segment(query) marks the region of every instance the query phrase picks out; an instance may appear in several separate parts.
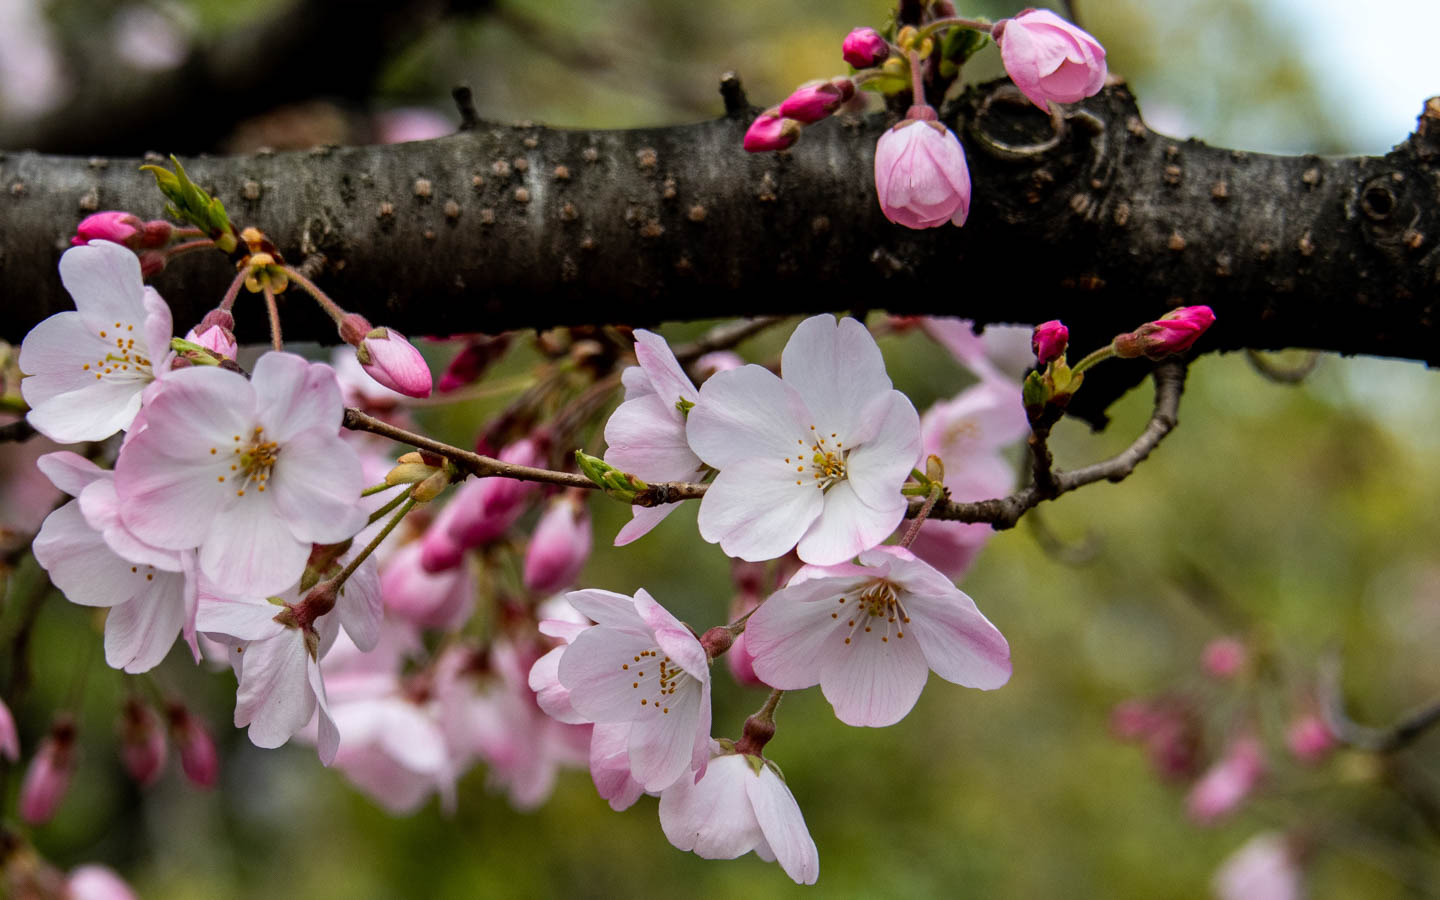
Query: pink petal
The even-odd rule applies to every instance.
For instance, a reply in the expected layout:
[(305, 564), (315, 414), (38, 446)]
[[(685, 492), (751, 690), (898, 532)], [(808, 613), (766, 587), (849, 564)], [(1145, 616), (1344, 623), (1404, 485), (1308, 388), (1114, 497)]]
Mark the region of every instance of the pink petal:
[(186, 577), (177, 573), (160, 573), (146, 591), (111, 609), (106, 619), (104, 644), (107, 665), (134, 674), (148, 671), (164, 660), (186, 620)]
[[(793, 548), (824, 508), (824, 496), (813, 484), (795, 483), (798, 478), (810, 474), (793, 472), (782, 459), (759, 458), (734, 461), (723, 468), (702, 499), (698, 520), (700, 535), (707, 541), (720, 544), (726, 554), (749, 561), (773, 559)], [(707, 383), (707, 387), (716, 380), (732, 373), (722, 373)], [(692, 411), (692, 420), (698, 409)]]
[(848, 725), (878, 727), (895, 724), (909, 712), (921, 693), (930, 671), (918, 642), (908, 640), (911, 633), (907, 630), (905, 639), (893, 639), (883, 643), (878, 633), (865, 634), (858, 631), (837, 655), (829, 656), (822, 662), (820, 681), (823, 694), (832, 705), (837, 718)]
[(845, 561), (885, 540), (903, 520), (907, 504), (896, 483), (893, 497), (889, 499), (887, 506), (878, 508), (867, 505), (856, 493), (854, 479), (839, 482), (825, 493), (823, 510), (798, 543), (797, 553), (804, 562), (819, 565), (832, 565)]
[(120, 506), (111, 475), (105, 472), (105, 477), (98, 478), (79, 494), (80, 509), (88, 524), (100, 533), (105, 542), (115, 554), (132, 563), (149, 566), (167, 572), (180, 572), (179, 552), (155, 548), (137, 539), (124, 525), (120, 517)]
[(878, 346), (864, 325), (855, 318), (847, 317), (837, 321), (831, 315), (818, 315), (802, 321), (791, 336), (782, 353), (782, 375), (786, 383), (795, 387), (813, 417), (806, 425), (814, 424), (825, 432), (836, 431), (847, 444), (863, 418), (866, 406), (874, 397), (886, 394), (893, 388)]
[(677, 502), (653, 507), (632, 506), (632, 518), (619, 530), (614, 541), (615, 546), (624, 546), (645, 535), (680, 506)]
[(656, 394), (621, 403), (605, 424), (605, 436), (607, 447), (604, 458), (607, 463), (650, 481), (674, 481), (691, 479), (702, 464), (687, 441), (685, 423), (675, 419), (673, 401), (669, 405)]
[(573, 608), (597, 624), (641, 632), (645, 631), (644, 621), (636, 610), (634, 598), (613, 592), (595, 589), (568, 592), (565, 597)]
[(379, 641), (384, 609), (379, 576), (373, 554), (361, 563), (341, 588), (336, 607), (341, 624), (358, 649), (365, 652), (373, 650)]
[[(661, 791), (692, 770), (692, 759), (702, 719), (701, 684), (687, 682), (669, 699), (668, 714), (647, 705), (648, 713), (641, 715), (638, 706), (628, 716), (635, 720), (631, 727), (629, 743), (629, 758), (632, 776), (648, 791)], [(702, 740), (707, 757), (709, 741), (707, 721)], [(708, 702), (703, 709), (708, 720)], [(633, 706), (636, 702), (632, 697), (629, 702)]]
[(668, 840), (678, 849), (692, 851), (706, 859), (733, 859), (753, 849), (764, 838), (742, 780), (754, 776), (745, 757), (738, 754), (725, 754), (712, 759), (706, 775), (698, 782), (684, 777), (662, 792), (659, 807), (661, 826)]
[(658, 335), (643, 329), (638, 329), (633, 332), (636, 344), (634, 349), (639, 365), (649, 378), (655, 393), (673, 409), (677, 400), (682, 398), (693, 403), (697, 400), (698, 392), (680, 364), (666, 341)]
[(787, 874), (798, 884), (814, 884), (818, 878), (819, 868), (818, 850), (809, 832), (797, 802), (788, 787), (768, 764), (761, 768), (758, 777), (745, 779), (745, 790), (760, 828), (775, 858)]
[(763, 457), (779, 463), (785, 458), (808, 452), (809, 425), (816, 424), (797, 391), (768, 370), (756, 365), (748, 365), (714, 375), (702, 386), (696, 407), (689, 412), (686, 429), (688, 441), (699, 458), (714, 467), (722, 469), (750, 457)]
[(608, 801), (613, 810), (621, 811), (632, 806), (645, 791), (643, 786), (630, 775), (628, 746), (630, 727), (629, 723), (617, 724), (596, 724), (593, 729), (589, 760), (592, 779), (600, 796)]
[(196, 628), (201, 632), (226, 636), (238, 642), (255, 641), (264, 641), (275, 637), (285, 630), (284, 626), (275, 621), (275, 616), (281, 611), (280, 607), (261, 599), (240, 599), (218, 595), (206, 590), (199, 599), (196, 617)]
[(234, 722), (237, 727), (249, 726), (249, 737), (256, 746), (269, 749), (283, 745), (310, 720), (315, 708), (315, 695), (310, 685), (307, 670), (310, 660), (298, 629), (286, 628), (282, 633), (266, 640), (249, 642), (244, 649), (242, 674), (237, 692)]
[[(639, 711), (638, 691), (632, 686), (645, 663), (637, 663), (631, 658), (656, 647), (653, 638), (647, 634), (629, 633), (598, 625), (578, 636), (560, 660), (558, 670), (560, 681), (570, 692), (571, 704), (578, 714), (593, 722), (620, 722), (634, 719)], [(622, 669), (627, 663), (631, 669)]]
[(364, 479), (359, 457), (352, 446), (326, 430), (312, 429), (294, 435), (281, 446), (266, 490), (273, 493), (274, 509), (278, 515), (274, 527), (287, 528), (299, 540), (317, 543), (335, 543), (351, 537), (365, 526), (367, 517), (359, 502)]
[(70, 501), (47, 517), (33, 543), (33, 551), (37, 561), (48, 573), (51, 580), (71, 602), (87, 606), (110, 607), (127, 601), (143, 588), (145, 572), (138, 569), (132, 573), (132, 564), (115, 555), (105, 543), (101, 535), (87, 524), (80, 510), (78, 501)]
[[(308, 690), (318, 708), (318, 727), (317, 750), (322, 765), (329, 766), (334, 760), (338, 751), (340, 740), (340, 734), (330, 713), (318, 661), (305, 653), (304, 658)], [(251, 731), (252, 742), (254, 739), (254, 726)]]
[(849, 632), (845, 619), (837, 618), (853, 607), (853, 601), (843, 604), (838, 602), (842, 595), (859, 587), (874, 576), (868, 574), (841, 578), (819, 577), (788, 586), (764, 601), (747, 622), (745, 638), (755, 672), (767, 685), (786, 690), (804, 689), (819, 683), (822, 662), (844, 652), (844, 638)]
[(212, 525), (199, 549), (199, 568), (204, 575), (225, 593), (265, 597), (282, 593), (300, 579), (311, 551), (311, 542), (296, 539), (276, 513), (273, 502), (258, 494), (247, 494)]
[(62, 283), (75, 301), (76, 307), (87, 322), (102, 328), (115, 321), (139, 326), (144, 318), (143, 285), (138, 257), (129, 249), (107, 241), (95, 241), (83, 246), (73, 247), (62, 254), (59, 269)]
[(60, 490), (73, 497), (77, 497), (92, 482), (103, 477), (109, 477), (107, 473), (93, 462), (71, 451), (56, 451), (39, 457), (36, 461), (37, 468)]
[(294, 354), (271, 352), (262, 355), (255, 365), (251, 380), (255, 392), (257, 418), (265, 427), (265, 438), (286, 445), (298, 434), (309, 429), (319, 429), (333, 435), (338, 433), (344, 409), (339, 385), (331, 368), (322, 364), (313, 364)]

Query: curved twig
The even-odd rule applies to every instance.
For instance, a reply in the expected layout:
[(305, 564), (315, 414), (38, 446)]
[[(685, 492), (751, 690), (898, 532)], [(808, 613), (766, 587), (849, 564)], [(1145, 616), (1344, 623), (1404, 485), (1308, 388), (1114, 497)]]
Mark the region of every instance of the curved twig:
[(1340, 741), (1356, 749), (1385, 754), (1396, 752), (1407, 747), (1440, 721), (1440, 701), (1433, 702), (1407, 715), (1389, 727), (1377, 728), (1362, 725), (1351, 719), (1346, 711), (1341, 689), (1341, 662), (1338, 652), (1332, 652), (1322, 662), (1319, 669), (1319, 689), (1322, 712), (1327, 726)]

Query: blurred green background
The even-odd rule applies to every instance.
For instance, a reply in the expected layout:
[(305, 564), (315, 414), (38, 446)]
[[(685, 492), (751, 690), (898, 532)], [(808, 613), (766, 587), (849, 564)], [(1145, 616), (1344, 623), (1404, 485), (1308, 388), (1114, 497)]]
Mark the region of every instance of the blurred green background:
[[(821, 853), (820, 884), (805, 890), (751, 855), (733, 862), (706, 862), (667, 845), (648, 797), (624, 814), (611, 813), (582, 771), (568, 772), (541, 811), (519, 815), (486, 789), (483, 766), (463, 781), (458, 814), (444, 817), (433, 802), (411, 818), (392, 819), (319, 764), (307, 746), (259, 751), (228, 724), (235, 690), (230, 675), (196, 671), (175, 652), (156, 678), (204, 712), (223, 748), (221, 787), (196, 793), (174, 771), (142, 794), (125, 779), (114, 751), (114, 719), (127, 677), (103, 667), (92, 614), (52, 596), (37, 622), (33, 688), (17, 711), (28, 753), (90, 659), (81, 714), (83, 757), (71, 795), (53, 823), (28, 835), (59, 866), (100, 860), (118, 868), (146, 898), (735, 895), (1191, 898), (1204, 895), (1215, 867), (1257, 830), (1307, 825), (1316, 844), (1307, 877), (1315, 898), (1425, 895), (1440, 883), (1440, 853), (1419, 812), (1380, 785), (1374, 760), (1344, 753), (1315, 771), (1287, 764), (1280, 742), (1286, 716), (1327, 648), (1343, 654), (1347, 692), (1357, 719), (1383, 724), (1440, 693), (1440, 505), (1440, 384), (1418, 364), (1330, 357), (1299, 387), (1263, 380), (1242, 355), (1207, 356), (1193, 366), (1177, 433), (1123, 485), (1096, 485), (1040, 510), (1045, 530), (1069, 545), (1093, 536), (1099, 552), (1083, 566), (1060, 561), (1026, 524), (996, 537), (962, 585), (1010, 641), (1016, 673), (1004, 690), (982, 694), (932, 679), (915, 711), (892, 729), (852, 729), (837, 723), (817, 690), (786, 696), (768, 753), (783, 766)], [(852, 25), (881, 24), (886, 4), (855, 0), (668, 2), (657, 0), (508, 0), (499, 14), (438, 28), (388, 65), (373, 105), (346, 117), (421, 104), (444, 114), (451, 85), (472, 84), (481, 116), (581, 127), (618, 127), (694, 120), (718, 113), (717, 75), (738, 68), (754, 103), (776, 103), (799, 81), (842, 72), (838, 41)], [(1360, 78), (1369, 64), (1316, 63), (1316, 32), (1279, 4), (1229, 0), (1079, 0), (1081, 21), (1107, 45), (1111, 69), (1129, 79), (1147, 117), (1160, 130), (1251, 150), (1381, 153), (1410, 127), (1336, 100), (1334, 80)], [(1274, 768), (1265, 793), (1231, 821), (1201, 829), (1185, 818), (1183, 790), (1160, 783), (1140, 751), (1109, 736), (1108, 713), (1117, 700), (1167, 690), (1189, 690), (1205, 703), (1215, 741), (1243, 697), (1259, 697)], [(626, 510), (595, 497), (596, 549), (580, 584), (630, 593), (642, 585), (698, 629), (723, 621), (732, 593), (727, 558), (697, 538), (691, 507), (628, 549), (608, 546)], [(922, 408), (965, 387), (969, 376), (920, 334), (882, 340), (894, 380)], [(1149, 415), (1149, 383), (1116, 406), (1114, 426), (1099, 436), (1064, 422), (1054, 442), (1060, 466), (1084, 464), (1127, 445)], [(1222, 687), (1203, 681), (1197, 660), (1206, 641), (1222, 633), (1240, 633), (1265, 648), (1276, 677)], [(276, 9), (279, 2), (172, 4), (201, 38)], [(736, 688), (717, 665), (715, 733), (735, 736), (764, 693)], [(1408, 751), (1404, 761), (1425, 792), (1440, 790), (1440, 739), (1430, 736)], [(61, 29), (101, 20), (118, 3), (47, 3)], [(436, 433), (466, 444), (482, 411), (424, 416)], [(1430, 82), (1380, 85), (1418, 113), (1426, 94), (1440, 91), (1440, 70)], [(777, 351), (786, 328), (743, 347), (755, 359)], [(966, 4), (961, 12), (999, 17), (1017, 9), (991, 2)], [(8, 819), (19, 774), (0, 768)], [(973, 66), (975, 78), (1000, 72), (993, 48)], [(674, 341), (699, 333), (694, 323), (665, 330)]]

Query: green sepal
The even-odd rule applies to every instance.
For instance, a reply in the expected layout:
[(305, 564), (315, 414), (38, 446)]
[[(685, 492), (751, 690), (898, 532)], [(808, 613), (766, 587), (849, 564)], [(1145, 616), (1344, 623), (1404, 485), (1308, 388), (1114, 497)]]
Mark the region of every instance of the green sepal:
[(224, 206), (220, 200), (211, 196), (191, 181), (177, 158), (172, 154), (170, 158), (175, 168), (174, 173), (158, 165), (145, 165), (140, 167), (140, 171), (150, 171), (155, 178), (157, 186), (169, 202), (165, 210), (171, 217), (190, 223), (199, 228), (225, 252), (233, 251), (237, 245), (233, 229)]
[(610, 496), (628, 503), (632, 503), (638, 493), (649, 488), (648, 484), (635, 476), (617, 469), (607, 463), (602, 459), (587, 454), (577, 449), (575, 456), (582, 473)]
[(950, 28), (941, 43), (940, 52), (941, 59), (959, 66), (964, 64), (970, 57), (986, 46), (990, 39), (989, 34), (970, 28)]

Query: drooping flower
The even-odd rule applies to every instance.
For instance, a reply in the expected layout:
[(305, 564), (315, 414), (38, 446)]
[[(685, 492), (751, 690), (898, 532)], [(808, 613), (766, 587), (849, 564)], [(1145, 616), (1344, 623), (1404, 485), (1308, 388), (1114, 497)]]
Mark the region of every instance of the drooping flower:
[(74, 721), (67, 715), (62, 714), (57, 716), (48, 735), (41, 742), (27, 769), (21, 785), (18, 803), (18, 811), (21, 819), (30, 825), (41, 825), (53, 818), (68, 790), (76, 762), (76, 729)]
[[(999, 376), (982, 380), (949, 400), (938, 402), (921, 416), (922, 460), (932, 454), (940, 457), (945, 469), (944, 483), (953, 500), (968, 502), (1006, 496), (1015, 485), (1014, 465), (1002, 452), (1029, 431), (1019, 386)], [(911, 552), (951, 578), (961, 578), (995, 532), (988, 524), (928, 519), (910, 546)]]
[(755, 672), (767, 685), (789, 691), (819, 685), (842, 723), (861, 726), (888, 726), (903, 718), (917, 701), (930, 671), (953, 683), (989, 690), (1003, 686), (1012, 674), (1008, 643), (968, 597), (946, 577), (902, 547), (882, 546), (860, 553), (860, 563), (801, 569), (786, 587), (766, 600), (747, 622), (746, 634)]
[(714, 375), (702, 388), (687, 423), (688, 442), (699, 458), (720, 471), (704, 497), (699, 512), (700, 535), (733, 556), (752, 561), (779, 557), (796, 546), (801, 560), (822, 565), (838, 563), (883, 541), (902, 520), (907, 503), (900, 490), (920, 451), (919, 420), (908, 398), (893, 389), (876, 343), (860, 321), (821, 315), (801, 322), (783, 350), (781, 378), (761, 366), (749, 365)]
[(930, 112), (927, 116), (915, 117), (915, 113), (882, 134), (877, 143), (874, 162), (875, 186), (882, 210), (889, 221), (914, 229), (937, 227), (949, 222), (957, 226), (963, 225), (967, 218), (971, 196), (971, 183), (963, 148), (954, 133), (934, 119), (935, 113), (928, 107), (916, 107)]
[(113, 475), (73, 452), (61, 451), (44, 456), (36, 463), (57, 487), (76, 498), (49, 515), (32, 545), (35, 557), (69, 601), (82, 605), (110, 608), (105, 623), (105, 653), (108, 666), (132, 673), (146, 672), (163, 660), (179, 634), (183, 634), (199, 660), (195, 644), (196, 586), (194, 553), (155, 548), (136, 537), (121, 520)]
[(366, 515), (358, 502), (364, 483), (359, 455), (338, 434), (343, 411), (336, 379), (330, 368), (287, 353), (267, 353), (256, 363), (252, 379), (217, 367), (190, 367), (170, 374), (146, 406), (145, 427), (123, 448), (116, 463), (115, 482), (123, 522), (138, 538), (163, 549), (180, 550), (198, 547), (199, 570), (222, 591), (233, 595), (262, 597), (282, 592), (300, 579), (314, 543), (329, 544), (347, 540), (365, 525)]
[(527, 589), (541, 595), (547, 595), (570, 586), (579, 574), (589, 557), (592, 545), (592, 528), (583, 497), (565, 493), (554, 500), (540, 519), (526, 549), (523, 579)]
[(700, 779), (682, 778), (662, 791), (658, 808), (662, 829), (673, 846), (708, 859), (733, 859), (753, 850), (761, 859), (778, 862), (789, 877), (799, 884), (814, 884), (819, 875), (818, 852), (797, 802), (773, 763), (761, 757), (735, 752), (733, 746), (712, 741), (709, 765)]
[(120, 729), (121, 739), (121, 758), (127, 772), (136, 783), (143, 787), (148, 786), (156, 781), (162, 773), (168, 756), (168, 747), (159, 717), (149, 705), (134, 696), (127, 700), (123, 711)]
[(140, 264), (134, 253), (117, 244), (99, 241), (65, 251), (60, 262), (61, 280), (76, 303), (76, 310), (54, 314), (33, 328), (23, 341), (18, 364), (27, 375), (21, 382), (21, 393), (31, 408), (26, 420), (44, 435), (62, 443), (101, 440), (130, 426), (140, 408), (142, 391), (155, 377), (152, 360), (160, 360), (168, 351), (173, 328), (170, 310), (159, 294), (142, 283)]
[(179, 754), (182, 771), (192, 784), (204, 789), (213, 787), (219, 776), (219, 759), (213, 737), (202, 721), (189, 712), (184, 706), (178, 703), (172, 703), (167, 712), (171, 737)]
[[(647, 481), (695, 481), (703, 474), (704, 465), (686, 440), (687, 410), (698, 401), (699, 393), (663, 338), (642, 328), (634, 331), (637, 366), (622, 371), (625, 398), (604, 426), (606, 443), (605, 462)], [(615, 546), (623, 546), (643, 536), (678, 507), (675, 503), (652, 507), (632, 506), (632, 519), (616, 534)]]
[(691, 771), (702, 772), (708, 759), (711, 721), (709, 664), (704, 648), (688, 629), (641, 588), (633, 598), (603, 590), (581, 590), (565, 595), (573, 606), (596, 623), (575, 636), (558, 660), (558, 680), (569, 691), (568, 702), (578, 716), (596, 724), (629, 725), (627, 749), (631, 775), (648, 791), (659, 791)]
[(1108, 76), (1104, 48), (1092, 35), (1049, 11), (1030, 9), (1011, 19), (1003, 19), (995, 24), (992, 34), (1000, 48), (1003, 65), (1018, 89), (1037, 106), (1048, 111), (1047, 101), (1073, 103), (1099, 92)]
[(1256, 834), (1229, 857), (1215, 874), (1212, 885), (1217, 900), (1299, 900), (1304, 896), (1301, 857), (1297, 841), (1283, 834), (1274, 831)]

